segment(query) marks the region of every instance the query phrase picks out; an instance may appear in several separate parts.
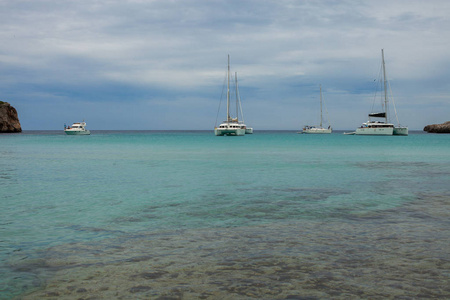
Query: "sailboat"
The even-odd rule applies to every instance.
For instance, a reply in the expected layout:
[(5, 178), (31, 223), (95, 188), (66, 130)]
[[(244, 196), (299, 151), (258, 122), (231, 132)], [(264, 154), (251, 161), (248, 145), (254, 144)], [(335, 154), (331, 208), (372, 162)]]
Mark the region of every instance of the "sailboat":
[(320, 124), (317, 128), (317, 126), (310, 126), (306, 125), (303, 129), (302, 133), (311, 134), (330, 134), (332, 131), (331, 125), (328, 126), (328, 128), (323, 128), (322, 123), (323, 123), (322, 110), (323, 112), (322, 105), (322, 89), (320, 84)]
[[(396, 126), (392, 123), (388, 122), (388, 96), (387, 89), (389, 84), (387, 79), (385, 65), (384, 55), (384, 51), (382, 48), (382, 66), (383, 78), (384, 96), (384, 100), (383, 111), (377, 112), (369, 113), (369, 120), (361, 125), (355, 132), (349, 134), (364, 135), (408, 135), (408, 127), (402, 126), (399, 124), (397, 115), (395, 107), (395, 103), (393, 103), (394, 110), (398, 125)], [(384, 119), (384, 122), (378, 120), (380, 119)], [(377, 120), (373, 120), (374, 117)]]
[[(242, 108), (239, 93), (237, 79), (237, 73), (235, 73), (236, 103), (236, 118), (231, 117), (230, 112), (230, 58), (228, 54), (227, 84), (227, 119), (221, 123), (218, 127), (216, 125), (214, 131), (216, 136), (222, 136), (226, 135), (235, 136), (242, 136), (246, 134), (253, 134), (253, 128), (247, 127), (244, 122), (243, 117)], [(239, 121), (239, 108), (242, 119), (243, 120)]]

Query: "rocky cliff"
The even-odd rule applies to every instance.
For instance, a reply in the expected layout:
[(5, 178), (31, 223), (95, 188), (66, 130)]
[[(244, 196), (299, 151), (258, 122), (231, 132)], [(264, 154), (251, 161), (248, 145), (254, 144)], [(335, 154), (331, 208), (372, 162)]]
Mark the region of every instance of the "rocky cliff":
[(18, 117), (17, 110), (8, 103), (6, 102), (0, 101), (0, 133), (5, 133), (20, 132), (22, 131), (20, 123)]
[(434, 124), (425, 126), (423, 130), (428, 132), (431, 133), (450, 133), (450, 121), (449, 121), (442, 124)]

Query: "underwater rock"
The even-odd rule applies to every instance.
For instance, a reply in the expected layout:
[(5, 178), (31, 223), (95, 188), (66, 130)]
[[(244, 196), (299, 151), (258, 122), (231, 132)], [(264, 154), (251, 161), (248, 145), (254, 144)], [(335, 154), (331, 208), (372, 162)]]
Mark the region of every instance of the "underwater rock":
[(139, 286), (132, 287), (130, 290), (130, 293), (135, 293), (144, 292), (152, 289), (150, 288), (152, 287), (146, 286), (139, 285)]
[(8, 103), (6, 102), (0, 101), (0, 133), (9, 133), (20, 132), (22, 131), (20, 123), (18, 117), (17, 110)]
[(434, 124), (425, 126), (423, 130), (429, 133), (450, 133), (450, 121), (440, 124)]

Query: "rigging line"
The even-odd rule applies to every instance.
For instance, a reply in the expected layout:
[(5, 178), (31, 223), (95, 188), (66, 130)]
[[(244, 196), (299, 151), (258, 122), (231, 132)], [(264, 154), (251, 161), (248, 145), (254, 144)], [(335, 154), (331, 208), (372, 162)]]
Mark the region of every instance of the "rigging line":
[(397, 113), (394, 99), (391, 88), (390, 83), (388, 80), (389, 93), (390, 92), (391, 97), (393, 105), (395, 115), (397, 122), (397, 123), (400, 127), (400, 123), (399, 122)]
[[(384, 93), (387, 94), (383, 97), (386, 97), (386, 102), (383, 102), (385, 106), (384, 108), (385, 108), (386, 117), (390, 119), (387, 119), (387, 122), (391, 123), (392, 122), (391, 119), (389, 101), (389, 95), (387, 91), (387, 87), (389, 87), (390, 84), (388, 78), (387, 72), (384, 68), (384, 80), (388, 86), (384, 89)], [(392, 97), (392, 92), (391, 94), (391, 99)], [(394, 109), (395, 111), (395, 106)]]
[[(236, 104), (236, 113), (235, 117), (238, 118), (239, 118), (238, 111), (238, 105), (237, 100), (236, 89), (235, 80), (232, 80), (230, 83), (230, 104), (232, 103)], [(236, 99), (234, 103), (233, 100), (233, 99)], [(231, 112), (230, 115), (232, 115)]]
[[(385, 72), (385, 81), (387, 82), (387, 86), (389, 90), (389, 94), (387, 96), (391, 95), (390, 96), (392, 100), (392, 105), (394, 109), (394, 112), (398, 127), (400, 125), (396, 109), (394, 97), (392, 92), (390, 82), (387, 78), (388, 78), (386, 70)], [(386, 111), (387, 113), (387, 109), (386, 107)]]
[(324, 104), (327, 118), (327, 122), (330, 127), (331, 125), (331, 121), (328, 114), (327, 108)]
[(238, 96), (239, 101), (239, 105), (241, 114), (242, 122), (245, 123), (244, 118), (242, 107), (240, 99), (240, 96)]
[(242, 122), (245, 123), (244, 118), (241, 102), (239, 90), (238, 86), (238, 82), (236, 78), (236, 86), (237, 100), (239, 103), (240, 111), (242, 119)]
[(323, 102), (323, 107), (325, 108), (326, 114), (326, 121), (327, 121), (329, 126), (331, 126), (331, 121), (330, 121), (326, 105), (324, 101)]
[[(380, 88), (381, 90), (381, 85), (382, 69), (382, 65), (381, 63), (377, 79), (376, 82), (377, 80), (375, 87), (375, 92), (372, 105), (371, 112), (375, 112), (374, 109), (375, 103), (377, 99), (377, 95)], [(382, 104), (382, 108), (384, 108), (384, 104)], [(380, 96), (381, 98), (381, 93)]]
[(237, 87), (238, 89), (237, 84), (237, 72), (235, 72), (235, 84), (234, 82), (235, 87), (235, 91), (234, 94), (235, 92), (236, 104), (236, 118), (239, 123), (239, 109), (238, 94)]
[(219, 103), (219, 106), (216, 117), (215, 128), (217, 127), (217, 122), (220, 110), (222, 100), (224, 92), (226, 78), (225, 77), (224, 81), (221, 95)]

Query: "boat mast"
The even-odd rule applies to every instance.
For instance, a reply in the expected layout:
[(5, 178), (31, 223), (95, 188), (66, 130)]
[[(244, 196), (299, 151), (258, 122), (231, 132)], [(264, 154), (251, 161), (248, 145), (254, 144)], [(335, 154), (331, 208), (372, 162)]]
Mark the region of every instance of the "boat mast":
[(238, 93), (237, 76), (237, 72), (235, 72), (235, 80), (236, 96), (236, 116), (237, 122), (239, 122), (238, 119), (239, 104)]
[(320, 128), (322, 128), (322, 92), (321, 85), (319, 86), (320, 88)]
[(384, 53), (384, 49), (382, 49), (382, 60), (383, 76), (384, 90), (385, 114), (385, 121), (386, 125), (388, 122), (388, 118), (387, 114), (388, 106), (387, 89), (386, 73), (385, 68)]
[(230, 58), (228, 53), (228, 61), (227, 78), (227, 123), (229, 123), (230, 117), (229, 111), (230, 97)]

